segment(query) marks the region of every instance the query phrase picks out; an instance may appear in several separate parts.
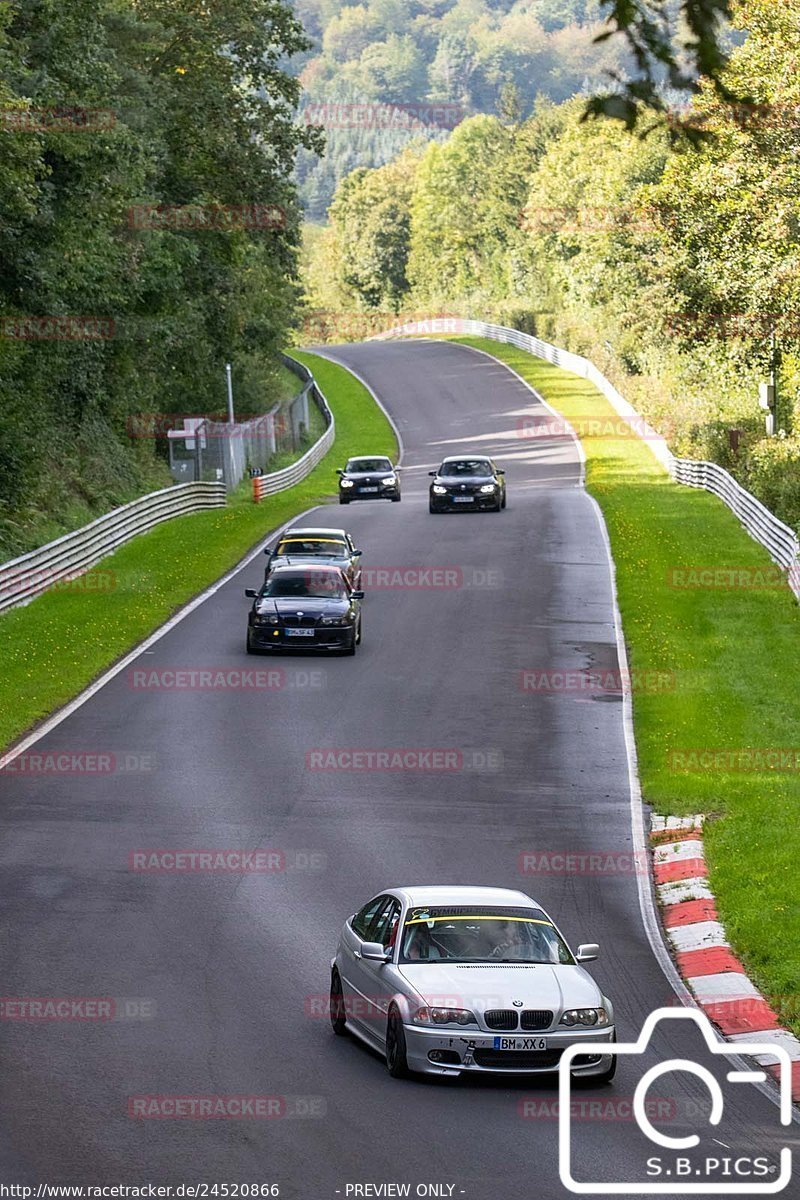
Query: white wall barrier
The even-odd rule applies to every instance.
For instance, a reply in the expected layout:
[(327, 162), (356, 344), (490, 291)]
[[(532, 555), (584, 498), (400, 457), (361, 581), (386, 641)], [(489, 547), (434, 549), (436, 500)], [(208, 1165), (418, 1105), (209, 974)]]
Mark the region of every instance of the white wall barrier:
[(755, 497), (740, 485), (727, 470), (713, 463), (676, 458), (665, 441), (628, 402), (590, 360), (519, 331), (479, 321), (457, 318), (442, 318), (398, 325), (370, 339), (379, 340), (408, 335), (458, 334), (482, 337), (509, 344), (580, 376), (595, 385), (616, 411), (647, 444), (652, 453), (677, 482), (710, 491), (724, 502), (735, 514), (751, 537), (765, 547), (772, 559), (787, 571), (787, 581), (796, 597), (800, 598), (800, 542), (795, 532), (782, 522)]
[(177, 485), (148, 494), (102, 516), (85, 526), (20, 557), (0, 564), (0, 612), (30, 600), (44, 591), (76, 580), (99, 561), (136, 536), (171, 518), (225, 505), (225, 484), (213, 482), (198, 482)]

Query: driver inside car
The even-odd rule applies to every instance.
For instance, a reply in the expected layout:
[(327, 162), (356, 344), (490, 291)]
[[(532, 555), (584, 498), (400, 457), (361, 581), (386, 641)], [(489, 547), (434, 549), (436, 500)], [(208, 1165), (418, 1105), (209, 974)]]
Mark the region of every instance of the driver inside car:
[(406, 937), (404, 949), (404, 957), (411, 960), (429, 960), (443, 957), (440, 951), (433, 941), (431, 933), (426, 924), (419, 924), (412, 926)]

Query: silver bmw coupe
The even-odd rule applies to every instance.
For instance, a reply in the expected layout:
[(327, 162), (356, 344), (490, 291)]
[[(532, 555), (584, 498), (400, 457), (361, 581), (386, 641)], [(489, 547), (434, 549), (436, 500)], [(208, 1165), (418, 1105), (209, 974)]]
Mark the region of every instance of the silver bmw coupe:
[(590, 1051), (575, 1058), (572, 1075), (604, 1083), (612, 1080), (617, 1059), (603, 1048), (616, 1040), (612, 1004), (580, 964), (598, 958), (597, 944), (580, 945), (574, 955), (550, 916), (531, 897), (514, 890), (487, 887), (419, 886), (392, 888), (378, 894), (345, 922), (331, 967), (330, 1018), (336, 1035), (351, 1033), (384, 1055), (390, 1075), (401, 1078), (412, 1072), (455, 1076), (465, 1071), (528, 1074), (557, 1071), (562, 1051), (577, 1042), (590, 1044)]

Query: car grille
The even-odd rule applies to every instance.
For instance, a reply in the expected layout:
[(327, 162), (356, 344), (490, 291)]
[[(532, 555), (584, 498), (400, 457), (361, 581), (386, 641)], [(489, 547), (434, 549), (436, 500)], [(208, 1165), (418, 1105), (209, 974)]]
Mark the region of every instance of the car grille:
[(296, 616), (283, 616), (281, 619), (282, 624), (287, 627), (315, 627), (317, 623), (317, 618), (313, 616), (303, 616), (301, 619)]
[(474, 1054), (474, 1059), (477, 1065), (488, 1068), (546, 1069), (555, 1068), (558, 1064), (562, 1053), (561, 1049), (541, 1051), (506, 1051), (490, 1049), (475, 1049)]
[(526, 1010), (521, 1015), (521, 1028), (524, 1030), (544, 1030), (549, 1028), (553, 1020), (553, 1014), (552, 1010)]
[(484, 1020), (488, 1028), (495, 1030), (514, 1030), (517, 1028), (518, 1016), (517, 1012), (513, 1010), (489, 1010), (484, 1013)]

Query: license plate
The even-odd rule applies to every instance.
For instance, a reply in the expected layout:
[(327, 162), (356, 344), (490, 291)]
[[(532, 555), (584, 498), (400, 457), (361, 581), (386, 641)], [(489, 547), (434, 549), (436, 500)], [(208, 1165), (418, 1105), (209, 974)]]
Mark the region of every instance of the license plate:
[(456, 496), (452, 498), (454, 503), (470, 503), (474, 502), (474, 496)]
[(380, 489), (376, 486), (369, 486), (367, 487), (361, 487), (360, 491), (363, 493), (377, 493)]
[(500, 1050), (523, 1051), (543, 1051), (547, 1049), (547, 1039), (540, 1037), (532, 1038), (494, 1036), (494, 1050)]
[(285, 632), (287, 636), (296, 637), (313, 637), (315, 633), (314, 628), (287, 628)]

